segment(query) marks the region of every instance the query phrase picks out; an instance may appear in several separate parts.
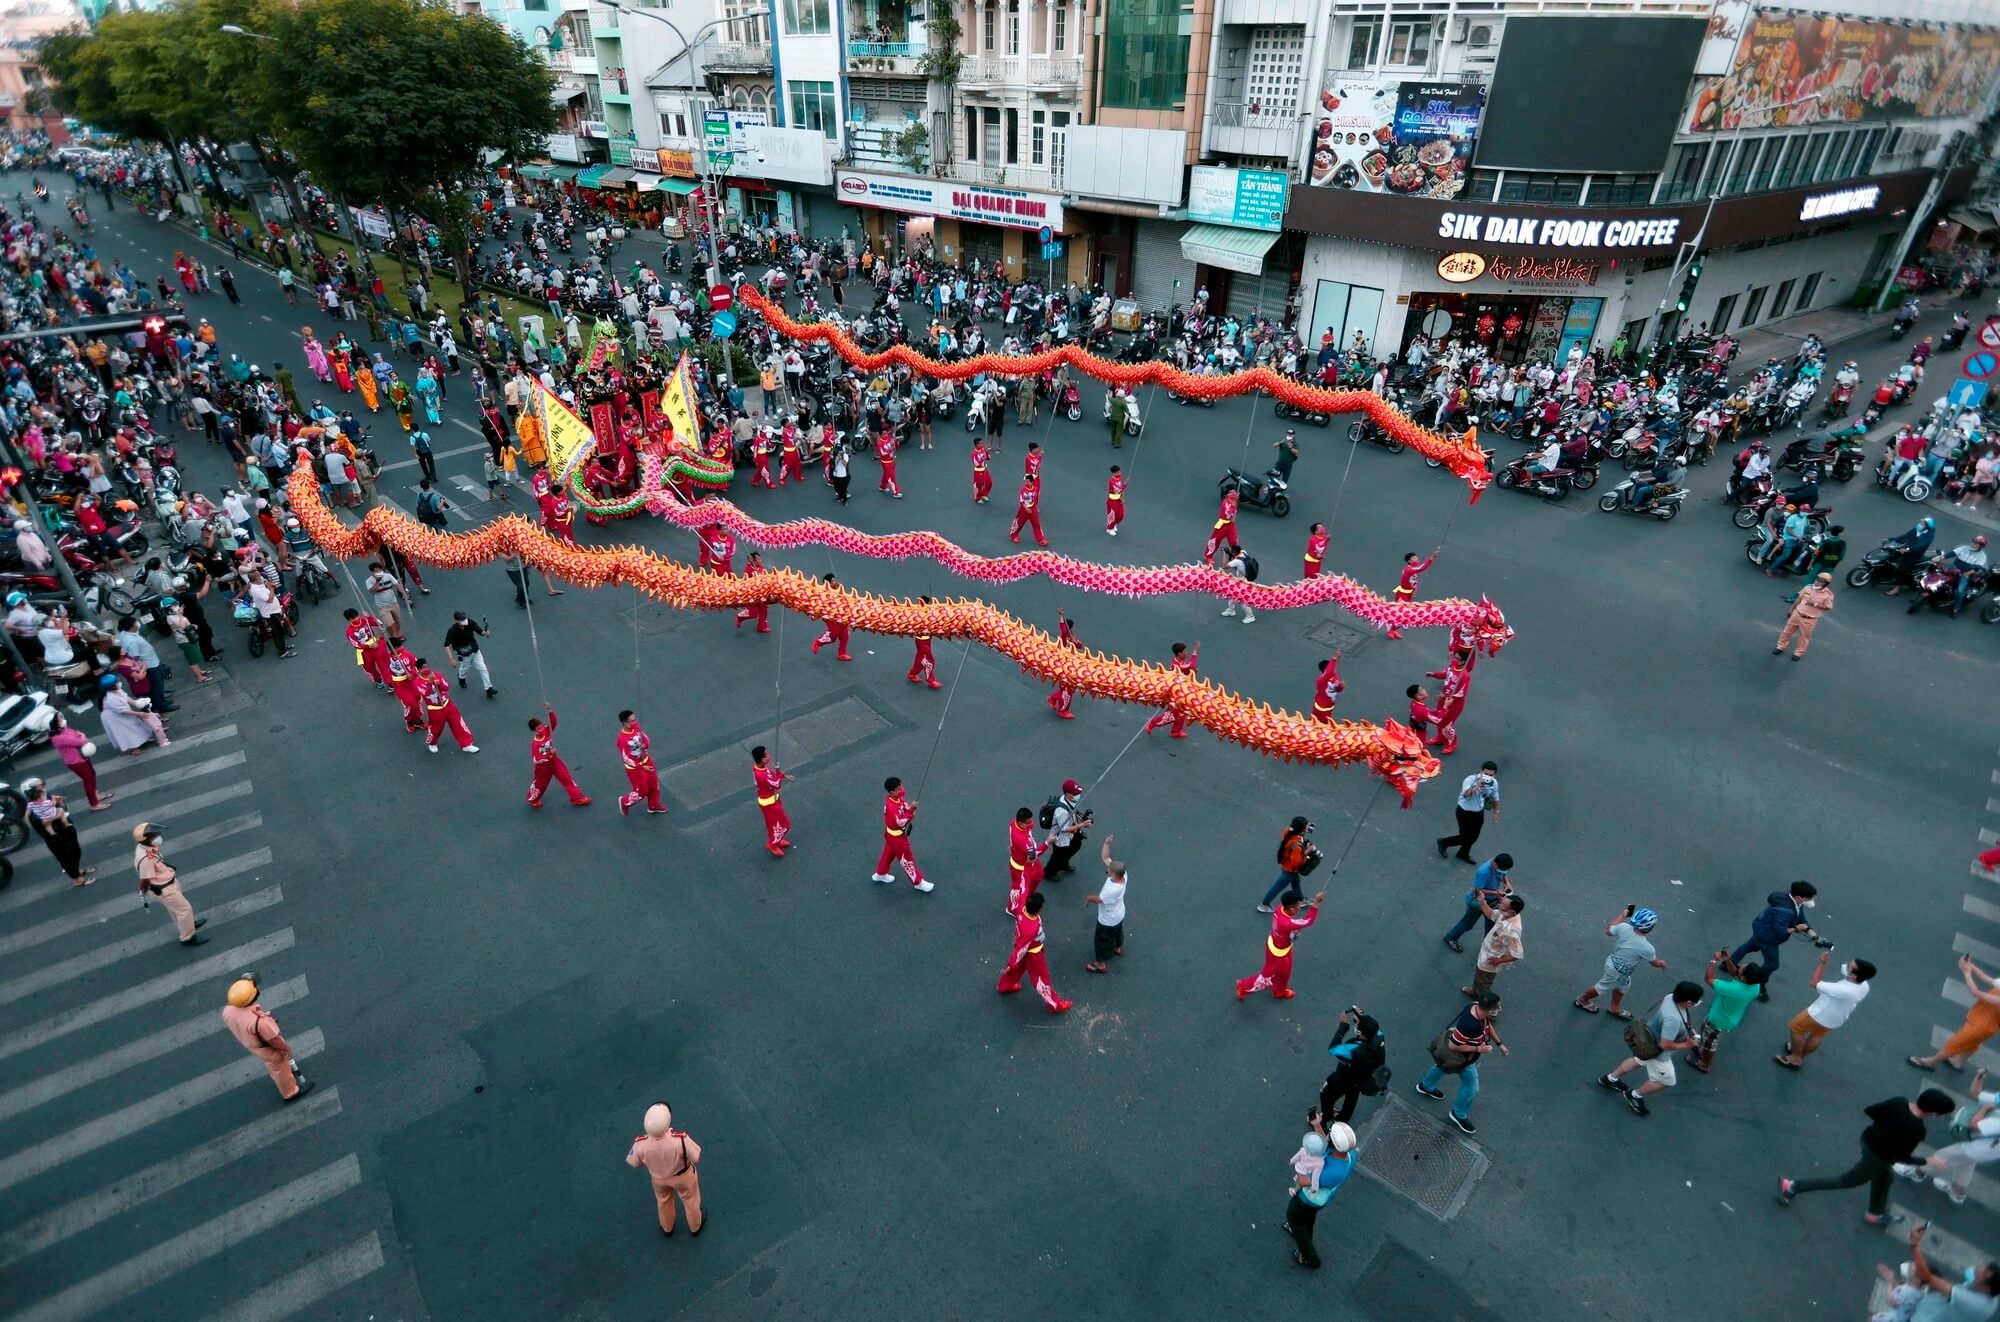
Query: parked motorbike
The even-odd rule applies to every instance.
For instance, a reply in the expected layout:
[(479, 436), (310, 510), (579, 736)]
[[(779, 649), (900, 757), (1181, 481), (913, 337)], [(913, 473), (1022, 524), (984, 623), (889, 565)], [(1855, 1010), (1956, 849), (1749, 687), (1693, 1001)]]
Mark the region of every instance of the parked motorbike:
[[(1126, 428), (1127, 434), (1135, 437), (1142, 434), (1144, 422), (1140, 415), (1136, 394), (1126, 396), (1127, 415)], [(1101, 414), (1102, 420), (1108, 423), (1110, 416), (1110, 407), (1111, 395), (1108, 391), (1105, 396)]]
[(26, 843), (29, 833), (27, 821), (25, 795), (8, 782), (0, 782), (0, 887), (11, 881), (13, 864), (3, 856), (17, 851)]
[[(1929, 498), (1933, 491), (1933, 481), (1926, 474), (1922, 464), (1917, 464), (1895, 482), (1892, 488), (1908, 502), (1921, 503)], [(1875, 471), (1876, 485), (1883, 487), (1892, 487), (1891, 477), (1896, 462), (1891, 449), (1886, 449)]]
[(1070, 421), (1075, 422), (1081, 420), (1082, 412), (1080, 390), (1074, 382), (1068, 382), (1063, 387), (1058, 407), (1064, 416)]
[(1612, 491), (1601, 496), (1598, 503), (1601, 511), (1608, 512), (1623, 512), (1648, 516), (1664, 521), (1670, 521), (1676, 517), (1688, 493), (1686, 489), (1668, 484), (1656, 486), (1639, 505), (1628, 504), (1630, 494), (1639, 481), (1636, 476), (1627, 478)]
[(1252, 477), (1234, 468), (1228, 468), (1218, 483), (1218, 494), (1223, 495), (1232, 490), (1237, 492), (1240, 506), (1269, 509), (1275, 516), (1282, 518), (1290, 514), (1291, 504), (1287, 493), (1288, 484), (1275, 470), (1269, 471), (1260, 479)]
[(5, 760), (47, 740), (56, 712), (45, 691), (37, 689), (0, 698), (0, 760)]

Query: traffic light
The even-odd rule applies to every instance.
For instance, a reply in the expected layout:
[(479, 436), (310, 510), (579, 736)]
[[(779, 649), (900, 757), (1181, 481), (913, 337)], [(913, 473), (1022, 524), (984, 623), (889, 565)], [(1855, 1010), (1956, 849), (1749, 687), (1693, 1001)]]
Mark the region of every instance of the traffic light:
[(1686, 313), (1690, 305), (1701, 275), (1703, 258), (1698, 252), (1688, 266), (1676, 303), (1677, 312)]

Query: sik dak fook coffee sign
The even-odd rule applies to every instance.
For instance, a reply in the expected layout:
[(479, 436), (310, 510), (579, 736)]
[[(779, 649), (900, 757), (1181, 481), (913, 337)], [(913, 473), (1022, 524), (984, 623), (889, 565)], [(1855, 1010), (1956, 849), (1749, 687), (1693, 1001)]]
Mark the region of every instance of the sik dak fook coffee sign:
[(1475, 84), (1360, 79), (1342, 81), (1323, 89), (1315, 119), (1313, 154), (1308, 170), (1309, 185), (1448, 200), (1462, 192), (1485, 106), (1485, 87)]
[(1564, 257), (1546, 260), (1529, 257), (1495, 257), (1487, 263), (1487, 272), (1492, 278), (1514, 284), (1540, 284), (1595, 285), (1601, 267), (1600, 263)]

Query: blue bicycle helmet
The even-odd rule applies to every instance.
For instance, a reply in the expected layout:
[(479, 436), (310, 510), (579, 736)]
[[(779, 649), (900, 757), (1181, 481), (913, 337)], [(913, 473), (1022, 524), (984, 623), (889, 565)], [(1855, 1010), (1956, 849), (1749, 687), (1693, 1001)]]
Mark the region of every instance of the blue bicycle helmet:
[(1642, 933), (1648, 932), (1654, 928), (1658, 921), (1658, 915), (1652, 909), (1641, 908), (1634, 911), (1629, 920), (1635, 931)]

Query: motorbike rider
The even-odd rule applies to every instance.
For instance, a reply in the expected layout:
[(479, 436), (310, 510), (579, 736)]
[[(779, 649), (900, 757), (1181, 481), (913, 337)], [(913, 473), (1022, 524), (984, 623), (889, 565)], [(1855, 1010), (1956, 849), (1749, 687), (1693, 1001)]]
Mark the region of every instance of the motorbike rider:
[(1779, 541), (1776, 550), (1764, 557), (1766, 576), (1773, 576), (1772, 565), (1787, 563), (1804, 546), (1811, 529), (1812, 505), (1800, 504), (1795, 507), (1788, 506), (1788, 512), (1778, 531)]
[(1956, 547), (1938, 560), (1938, 567), (1954, 577), (1954, 596), (1951, 614), (1956, 615), (1975, 585), (1983, 582), (1988, 565), (1985, 549), (1987, 539), (1983, 534), (1975, 536), (1971, 543)]
[(1894, 320), (1897, 333), (1905, 331), (1913, 324), (1919, 315), (1920, 307), (1918, 299), (1913, 295), (1906, 299), (1900, 307)]
[[(1885, 540), (1880, 549), (1893, 555), (1887, 566), (1898, 580), (1910, 577), (1931, 547), (1935, 532), (1935, 519), (1927, 515), (1906, 532)], [(1901, 589), (1892, 587), (1891, 596)]]
[(1652, 494), (1657, 490), (1672, 490), (1678, 483), (1684, 471), (1684, 462), (1677, 451), (1664, 450), (1643, 478), (1636, 478), (1626, 494), (1624, 507), (1628, 509), (1643, 509)]
[(1796, 414), (1805, 407), (1815, 392), (1816, 382), (1805, 378), (1801, 378), (1788, 387), (1784, 393), (1782, 402), (1787, 413)]
[(1771, 474), (1772, 462), (1767, 445), (1761, 440), (1755, 440), (1736, 456), (1735, 471), (1730, 482), (1730, 494), (1732, 498), (1739, 497), (1743, 491)]
[(1924, 365), (1936, 348), (1933, 336), (1927, 336), (1913, 346), (1910, 352), (1910, 362), (1919, 366)]
[(1850, 392), (1858, 388), (1861, 378), (1857, 362), (1849, 359), (1836, 374), (1834, 379), (1836, 387), (1844, 388)]
[(1952, 327), (1946, 338), (1949, 345), (1954, 348), (1963, 341), (1969, 330), (1969, 317), (1964, 309), (1959, 309), (1954, 315)]
[(1782, 492), (1782, 498), (1785, 503), (1809, 507), (1818, 504), (1820, 471), (1818, 466), (1809, 464), (1802, 470), (1800, 485)]
[(1562, 449), (1562, 445), (1559, 437), (1551, 435), (1547, 443), (1524, 467), (1525, 472), (1535, 475), (1546, 475), (1554, 471), (1560, 466)]

